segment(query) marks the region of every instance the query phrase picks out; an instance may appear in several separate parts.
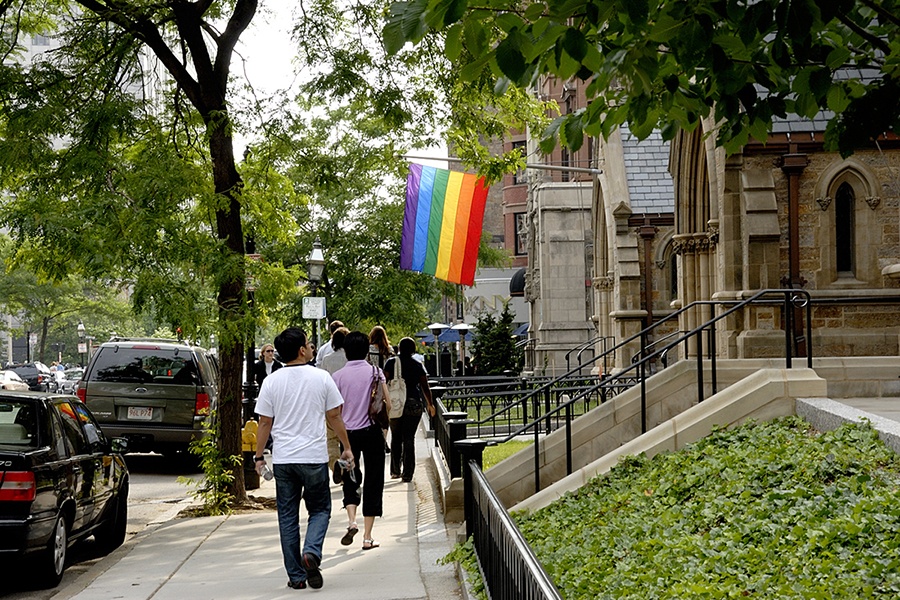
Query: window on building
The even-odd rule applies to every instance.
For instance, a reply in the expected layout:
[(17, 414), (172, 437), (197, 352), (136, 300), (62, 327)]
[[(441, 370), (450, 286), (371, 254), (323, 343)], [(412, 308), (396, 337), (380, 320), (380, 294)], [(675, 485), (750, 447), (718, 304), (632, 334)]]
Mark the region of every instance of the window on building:
[[(570, 153), (568, 148), (561, 148), (561, 166), (566, 167), (571, 166)], [(564, 169), (561, 173), (561, 180), (565, 182), (570, 180), (571, 173)]]
[[(523, 157), (527, 157), (527, 142), (523, 140), (521, 141), (512, 141), (512, 150), (518, 149)], [(513, 185), (523, 184), (527, 183), (526, 173), (524, 169), (513, 174)]]
[(835, 196), (835, 236), (836, 258), (836, 269), (839, 275), (848, 275), (853, 273), (855, 269), (854, 252), (855, 241), (854, 236), (854, 229), (855, 197), (853, 189), (848, 183), (844, 182), (839, 187)]
[(48, 36), (40, 35), (34, 35), (32, 39), (32, 46), (50, 46), (50, 39)]
[(675, 300), (678, 296), (678, 279), (677, 256), (674, 252), (670, 251), (668, 258), (669, 280), (669, 300)]
[(515, 255), (519, 256), (523, 255), (527, 255), (527, 234), (526, 213), (517, 213), (514, 215), (515, 219)]

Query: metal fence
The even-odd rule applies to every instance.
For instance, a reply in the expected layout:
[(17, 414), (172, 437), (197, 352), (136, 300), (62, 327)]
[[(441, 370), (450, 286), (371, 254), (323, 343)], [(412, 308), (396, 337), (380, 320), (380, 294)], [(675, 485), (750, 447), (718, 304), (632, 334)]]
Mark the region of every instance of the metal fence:
[(481, 469), (480, 457), (484, 446), (480, 440), (468, 440), (456, 444), (464, 458), (464, 479), (466, 506), (466, 532), (473, 540), (479, 565), (489, 597), (493, 600), (561, 600), (561, 596), (510, 516), (491, 488)]

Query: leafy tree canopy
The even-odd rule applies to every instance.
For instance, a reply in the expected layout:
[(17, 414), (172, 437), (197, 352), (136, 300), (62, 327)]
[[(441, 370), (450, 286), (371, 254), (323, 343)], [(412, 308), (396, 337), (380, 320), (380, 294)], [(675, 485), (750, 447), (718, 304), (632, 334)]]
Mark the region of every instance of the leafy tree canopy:
[(588, 108), (558, 118), (546, 131), (542, 146), (548, 151), (557, 140), (575, 150), (583, 144), (583, 135), (604, 135), (625, 122), (640, 139), (658, 127), (669, 140), (679, 128), (691, 130), (706, 116), (720, 124), (717, 141), (729, 151), (737, 151), (751, 136), (763, 141), (774, 119), (794, 115), (812, 119), (820, 110), (832, 115), (825, 140), (846, 155), (887, 131), (900, 132), (900, 8), (896, 0), (835, 0), (830, 2), (769, 0), (603, 0), (524, 2), (505, 0), (411, 0), (394, 3), (384, 34), (386, 46), (396, 52), (408, 41), (430, 39), (429, 33), (440, 30), (447, 58), (458, 62), (461, 81), (476, 80), (490, 74), (499, 90), (533, 84), (540, 75), (587, 81)]

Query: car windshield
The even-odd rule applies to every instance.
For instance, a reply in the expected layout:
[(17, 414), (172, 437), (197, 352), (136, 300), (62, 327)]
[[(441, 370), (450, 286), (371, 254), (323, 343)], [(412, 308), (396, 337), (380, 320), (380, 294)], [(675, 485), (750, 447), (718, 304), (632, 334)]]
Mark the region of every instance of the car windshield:
[(37, 442), (34, 406), (31, 402), (0, 400), (0, 444), (28, 446), (34, 446)]

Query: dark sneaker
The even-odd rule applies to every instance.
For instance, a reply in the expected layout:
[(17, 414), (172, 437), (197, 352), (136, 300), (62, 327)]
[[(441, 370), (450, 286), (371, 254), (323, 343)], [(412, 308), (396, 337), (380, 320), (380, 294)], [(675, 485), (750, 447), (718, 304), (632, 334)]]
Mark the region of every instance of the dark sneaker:
[(320, 589), (323, 585), (323, 578), (319, 567), (320, 561), (316, 556), (309, 553), (303, 553), (301, 560), (301, 564), (307, 573), (307, 579), (306, 583), (313, 589)]
[(335, 461), (333, 468), (333, 482), (338, 485), (342, 483), (342, 475), (343, 471), (338, 461)]
[(295, 589), (304, 589), (308, 586), (307, 585), (306, 581), (301, 581), (295, 582), (289, 581), (287, 585), (288, 588)]

